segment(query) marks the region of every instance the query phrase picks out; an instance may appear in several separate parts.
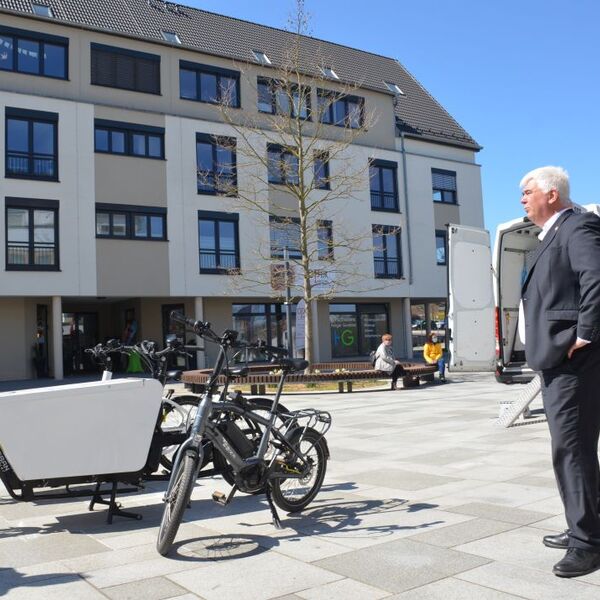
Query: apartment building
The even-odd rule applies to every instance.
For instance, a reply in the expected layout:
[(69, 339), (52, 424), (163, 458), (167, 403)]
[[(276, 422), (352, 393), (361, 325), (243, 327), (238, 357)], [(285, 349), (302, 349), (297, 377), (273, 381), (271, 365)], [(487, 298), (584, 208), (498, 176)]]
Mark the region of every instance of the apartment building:
[[(287, 344), (285, 310), (269, 286), (249, 291), (234, 290), (230, 268), (248, 272), (270, 269), (270, 261), (255, 254), (257, 244), (273, 245), (273, 218), (258, 219), (229, 195), (220, 195), (217, 182), (198, 178), (199, 166), (210, 171), (221, 151), (236, 165), (235, 147), (217, 148), (215, 139), (235, 136), (219, 110), (220, 92), (227, 88), (239, 115), (269, 112), (259, 86), (272, 76), (293, 36), (288, 32), (159, 0), (0, 0), (0, 236), (0, 329), (6, 352), (0, 367), (0, 380), (48, 375), (58, 378), (91, 368), (83, 349), (111, 338), (156, 340), (161, 346), (171, 329), (167, 314), (174, 308), (212, 323), (215, 329), (236, 328), (248, 339), (263, 338), (274, 344)], [(333, 173), (345, 161), (372, 165), (347, 217), (353, 229), (380, 242), (357, 260), (367, 284), (360, 293), (350, 292), (314, 303), (315, 360), (364, 358), (384, 331), (394, 334), (396, 353), (411, 357), (415, 316), (420, 310), (431, 328), (431, 308), (446, 299), (446, 223), (483, 226), (480, 166), (474, 161), (480, 146), (396, 60), (307, 37), (302, 42), (306, 52), (328, 57), (323, 89), (310, 90), (312, 106), (318, 106), (319, 94), (334, 93), (343, 82), (358, 88), (337, 107), (344, 127), (352, 127), (349, 104), (376, 111), (378, 119), (343, 157), (326, 164)], [(265, 167), (266, 195), (276, 195), (281, 182)], [(324, 136), (338, 135), (340, 122), (324, 118)], [(241, 161), (230, 175), (241, 185), (248, 174)], [(324, 235), (336, 236), (336, 221), (326, 221)], [(197, 362), (210, 364), (215, 350), (209, 347)]]

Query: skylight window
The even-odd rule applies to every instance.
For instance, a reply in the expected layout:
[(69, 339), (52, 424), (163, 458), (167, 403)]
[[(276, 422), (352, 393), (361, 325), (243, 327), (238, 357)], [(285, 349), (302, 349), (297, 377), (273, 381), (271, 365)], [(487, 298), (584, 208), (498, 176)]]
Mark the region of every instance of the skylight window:
[(42, 4), (36, 3), (32, 3), (32, 8), (35, 15), (52, 18), (53, 14), (50, 6)]
[(270, 59), (269, 58), (264, 52), (256, 50), (252, 50), (252, 53), (256, 61), (264, 65), (270, 65), (272, 64)]
[(339, 80), (339, 78), (335, 71), (330, 67), (321, 66), (320, 69), (324, 76), (332, 79), (336, 79)]
[(397, 84), (386, 81), (384, 81), (385, 84), (388, 89), (393, 93), (399, 95), (404, 95), (404, 93), (401, 89)]
[(163, 38), (167, 41), (171, 43), (177, 44), (181, 44), (181, 41), (177, 34), (178, 33), (167, 31), (161, 31)]

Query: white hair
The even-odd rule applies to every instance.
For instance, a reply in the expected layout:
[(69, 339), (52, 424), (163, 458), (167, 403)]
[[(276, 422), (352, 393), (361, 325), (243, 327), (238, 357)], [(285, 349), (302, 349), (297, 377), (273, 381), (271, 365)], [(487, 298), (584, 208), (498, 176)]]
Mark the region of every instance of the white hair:
[(557, 191), (562, 204), (568, 205), (571, 203), (570, 196), (569, 176), (567, 172), (564, 168), (555, 166), (545, 166), (533, 170), (529, 172), (521, 179), (520, 184), (521, 190), (532, 179), (538, 186), (545, 194), (553, 189)]

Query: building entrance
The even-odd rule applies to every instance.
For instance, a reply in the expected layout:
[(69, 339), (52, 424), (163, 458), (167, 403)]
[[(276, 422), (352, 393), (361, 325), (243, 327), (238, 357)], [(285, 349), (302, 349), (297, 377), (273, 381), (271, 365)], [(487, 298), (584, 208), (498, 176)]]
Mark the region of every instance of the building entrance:
[(89, 354), (85, 353), (85, 349), (93, 346), (98, 343), (98, 312), (72, 312), (62, 314), (63, 356), (63, 367), (65, 375), (91, 372), (95, 372), (99, 369), (90, 358)]

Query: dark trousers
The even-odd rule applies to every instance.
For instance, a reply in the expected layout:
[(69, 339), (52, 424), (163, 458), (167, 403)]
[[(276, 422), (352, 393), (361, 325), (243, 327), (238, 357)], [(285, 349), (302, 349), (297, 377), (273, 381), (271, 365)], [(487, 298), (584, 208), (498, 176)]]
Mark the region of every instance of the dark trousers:
[(566, 360), (555, 368), (542, 371), (542, 394), (552, 440), (552, 453), (553, 465), (561, 498), (563, 502), (567, 524), (571, 531), (569, 546), (600, 552), (600, 472), (598, 458), (598, 443), (600, 432), (600, 344), (591, 344), (573, 353), (572, 359)]
[(405, 372), (403, 367), (400, 365), (395, 365), (395, 366), (392, 372), (380, 371), (381, 374), (385, 376), (391, 377), (391, 380), (392, 384), (396, 384), (398, 378), (403, 376)]

